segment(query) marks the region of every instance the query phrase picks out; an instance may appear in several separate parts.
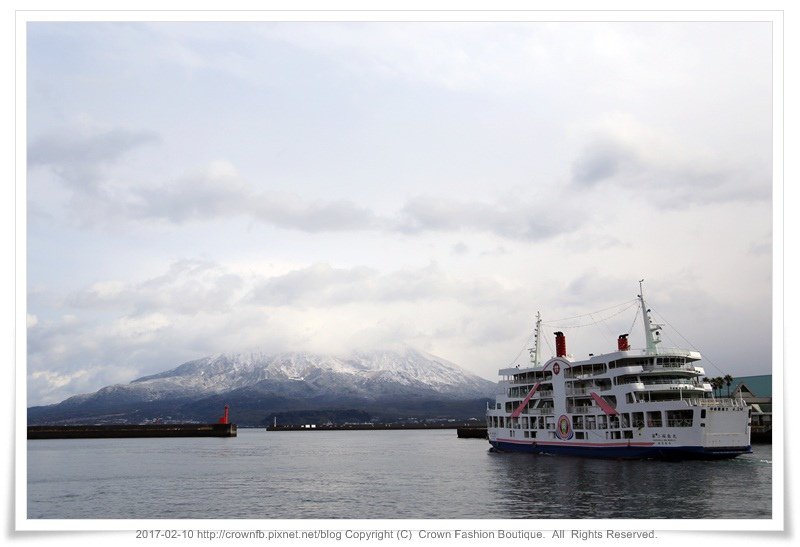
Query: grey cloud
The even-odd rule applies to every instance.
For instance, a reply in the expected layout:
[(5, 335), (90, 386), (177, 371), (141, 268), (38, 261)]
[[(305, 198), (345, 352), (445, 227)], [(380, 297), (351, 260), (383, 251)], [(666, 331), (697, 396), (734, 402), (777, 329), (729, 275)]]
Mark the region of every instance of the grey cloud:
[(740, 201), (765, 201), (771, 199), (771, 167), (765, 162), (753, 161), (749, 164), (743, 163), (733, 164), (729, 158), (712, 158), (696, 156), (674, 151), (663, 151), (660, 156), (653, 154), (644, 154), (639, 144), (624, 142), (609, 135), (595, 135), (572, 164), (572, 184), (583, 189), (606, 185), (615, 186), (631, 194), (666, 207), (674, 208)]
[(635, 166), (638, 162), (632, 150), (628, 149), (620, 143), (608, 138), (599, 138), (584, 148), (583, 155), (575, 161), (573, 167), (573, 179), (576, 184), (590, 186), (612, 177)]
[(469, 248), (464, 242), (460, 241), (453, 245), (451, 249), (452, 254), (457, 255), (463, 255), (469, 253)]
[(376, 216), (369, 210), (347, 201), (324, 202), (320, 201), (306, 201), (294, 196), (255, 192), (250, 184), (246, 184), (234, 176), (223, 176), (201, 173), (155, 188), (137, 190), (128, 207), (133, 217), (140, 218), (157, 219), (178, 224), (193, 221), (202, 221), (239, 216), (247, 216), (276, 227), (314, 233), (326, 231), (363, 230), (375, 228), (379, 222)]
[(164, 186), (154, 191), (138, 192), (139, 202), (135, 207), (136, 215), (176, 222), (200, 220), (237, 215), (246, 215), (276, 227), (312, 233), (343, 231), (377, 231), (413, 234), (428, 232), (449, 232), (461, 230), (490, 233), (502, 238), (518, 240), (536, 240), (545, 239), (576, 228), (575, 222), (567, 225), (551, 221), (551, 213), (519, 204), (512, 207), (504, 207), (478, 202), (462, 202), (426, 197), (419, 197), (409, 200), (395, 217), (381, 216), (369, 209), (345, 200), (334, 201), (304, 200), (297, 196), (254, 192), (250, 187), (233, 180), (211, 180), (205, 176), (193, 181), (183, 181), (173, 186)]
[(253, 193), (252, 188), (230, 173), (217, 172), (212, 168), (156, 187), (135, 189), (131, 200), (127, 206), (132, 216), (139, 218), (159, 219), (178, 224), (192, 220), (204, 220), (243, 214), (251, 201)]
[(425, 197), (418, 197), (408, 201), (400, 212), (400, 219), (395, 228), (402, 232), (412, 234), (429, 231), (454, 231), (465, 230), (491, 233), (500, 237), (516, 240), (543, 240), (567, 232), (575, 230), (578, 226), (577, 220), (567, 223), (557, 222), (554, 216), (564, 211), (552, 211), (538, 204), (517, 203), (499, 206), (475, 202), (462, 202)]
[(561, 299), (564, 304), (574, 306), (578, 309), (582, 310), (599, 308), (610, 304), (612, 305), (635, 298), (638, 293), (637, 279), (625, 280), (608, 276), (596, 270), (589, 270), (575, 277), (571, 280), (561, 293)]
[(514, 301), (517, 296), (515, 291), (504, 288), (493, 280), (484, 278), (467, 280), (453, 279), (433, 264), (423, 268), (382, 273), (366, 267), (344, 268), (335, 268), (325, 263), (318, 263), (311, 266), (268, 279), (258, 284), (245, 299), (257, 304), (272, 306), (294, 305), (321, 306), (341, 305), (360, 302), (386, 303), (395, 302), (412, 302), (447, 299), (478, 305), (492, 305)]
[(374, 229), (381, 224), (380, 220), (373, 212), (368, 209), (344, 200), (329, 202), (316, 201), (312, 202), (304, 202), (298, 199), (289, 199), (285, 197), (261, 195), (252, 204), (252, 213), (254, 217), (280, 227), (296, 229), (308, 232), (313, 232)]
[(153, 218), (179, 224), (190, 221), (200, 221), (237, 216), (248, 216), (276, 227), (314, 233), (326, 231), (361, 230), (372, 229), (379, 224), (377, 217), (369, 210), (347, 201), (307, 201), (292, 195), (256, 192), (251, 185), (244, 182), (233, 173), (216, 173), (212, 169), (154, 188), (136, 190), (129, 206), (133, 216), (140, 218)]
[(319, 305), (348, 302), (356, 299), (359, 295), (359, 288), (363, 290), (376, 275), (375, 271), (364, 267), (349, 269), (338, 269), (324, 263), (318, 263), (303, 269), (295, 270), (283, 275), (270, 278), (258, 284), (247, 298), (251, 302), (273, 306), (297, 304)]
[(155, 132), (149, 131), (136, 131), (117, 128), (93, 134), (83, 135), (74, 132), (45, 135), (31, 142), (28, 147), (28, 161), (30, 166), (49, 165), (56, 165), (60, 166), (76, 163), (103, 163), (115, 161), (129, 151), (143, 145), (158, 142), (159, 138)]
[(196, 260), (183, 260), (173, 263), (165, 274), (138, 283), (126, 284), (98, 283), (74, 293), (68, 297), (66, 303), (74, 309), (83, 310), (125, 310), (131, 316), (139, 316), (157, 312), (165, 312), (183, 315), (192, 315), (202, 312), (210, 312), (223, 313), (229, 310), (237, 298), (244, 282), (240, 277), (211, 262)]
[[(123, 219), (131, 221), (156, 219), (175, 224), (240, 216), (248, 216), (277, 227), (310, 232), (377, 229), (382, 221), (370, 210), (348, 201), (308, 201), (292, 195), (258, 192), (238, 175), (233, 167), (223, 162), (214, 163), (177, 179), (157, 184), (104, 184), (102, 168), (115, 162), (138, 147), (158, 142), (157, 133), (118, 128), (92, 133), (82, 128), (73, 128), (40, 136), (28, 145), (28, 159), (30, 167), (50, 167), (72, 191), (72, 208), (82, 223), (115, 223)], [(48, 213), (36, 207), (35, 194), (31, 203), (42, 219)]]
[(49, 167), (63, 179), (78, 196), (86, 195), (103, 194), (101, 169), (105, 166), (112, 164), (131, 151), (142, 146), (159, 142), (159, 135), (151, 131), (136, 131), (120, 128), (88, 133), (85, 129), (75, 127), (35, 138), (28, 146), (28, 167)]
[[(463, 231), (489, 233), (501, 238), (525, 241), (543, 240), (578, 228), (575, 220), (569, 223), (557, 222), (555, 215), (564, 215), (564, 210), (555, 211), (544, 203), (520, 203), (496, 204), (420, 196), (411, 199), (394, 215), (380, 216), (370, 209), (347, 200), (312, 200), (286, 193), (260, 192), (239, 176), (234, 167), (224, 162), (217, 162), (177, 179), (156, 184), (125, 183), (103, 184), (100, 167), (120, 159), (134, 148), (158, 140), (154, 133), (115, 129), (101, 134), (79, 137), (73, 142), (55, 135), (44, 136), (31, 144), (29, 154), (31, 165), (51, 167), (66, 182), (72, 192), (72, 210), (83, 224), (154, 220), (175, 224), (208, 221), (243, 216), (280, 228), (313, 233), (344, 231), (367, 231), (410, 234)], [(569, 214), (574, 219), (582, 216)]]

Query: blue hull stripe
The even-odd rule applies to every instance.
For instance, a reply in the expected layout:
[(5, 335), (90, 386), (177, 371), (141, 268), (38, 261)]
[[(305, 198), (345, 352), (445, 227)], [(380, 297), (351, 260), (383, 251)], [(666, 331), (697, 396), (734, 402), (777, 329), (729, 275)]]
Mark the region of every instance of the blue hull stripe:
[(683, 446), (679, 447), (622, 445), (614, 446), (582, 446), (574, 444), (549, 444), (513, 443), (498, 441), (489, 441), (495, 449), (502, 452), (516, 452), (554, 454), (611, 458), (641, 459), (645, 458), (668, 459), (722, 459), (731, 458), (751, 452), (751, 447), (733, 447), (705, 448), (701, 446)]

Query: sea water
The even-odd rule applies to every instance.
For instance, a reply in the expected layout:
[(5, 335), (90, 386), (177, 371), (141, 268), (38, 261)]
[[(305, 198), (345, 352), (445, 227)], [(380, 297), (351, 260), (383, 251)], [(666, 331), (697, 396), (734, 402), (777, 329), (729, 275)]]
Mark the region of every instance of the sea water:
[(753, 445), (753, 453), (722, 461), (633, 461), (490, 452), (486, 439), (458, 439), (454, 430), (366, 431), (298, 431), (276, 432), (240, 428), (237, 438), (86, 439), (27, 441), (27, 516), (31, 519), (528, 519), (771, 519), (772, 445)]

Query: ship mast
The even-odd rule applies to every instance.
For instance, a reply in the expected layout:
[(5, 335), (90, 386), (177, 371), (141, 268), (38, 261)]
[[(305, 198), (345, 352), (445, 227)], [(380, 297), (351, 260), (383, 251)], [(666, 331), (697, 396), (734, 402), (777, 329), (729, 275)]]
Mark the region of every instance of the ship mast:
[(651, 317), (650, 312), (646, 305), (643, 294), (643, 279), (639, 281), (640, 289), (640, 293), (638, 296), (641, 304), (644, 327), (646, 343), (646, 349), (648, 353), (657, 353), (656, 345), (661, 342), (660, 337), (660, 331), (663, 327), (662, 325), (654, 324)]
[(536, 324), (534, 334), (534, 344), (533, 348), (529, 348), (530, 355), (531, 361), (532, 366), (538, 367), (540, 363), (540, 351), (541, 347), (540, 340), (541, 320), (541, 316), (540, 312), (537, 312), (536, 320)]

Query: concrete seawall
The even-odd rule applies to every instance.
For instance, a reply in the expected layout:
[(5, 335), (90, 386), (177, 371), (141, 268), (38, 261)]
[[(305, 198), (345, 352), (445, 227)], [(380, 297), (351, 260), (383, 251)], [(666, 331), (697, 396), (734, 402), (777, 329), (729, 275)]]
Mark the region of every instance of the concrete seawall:
[(41, 439), (105, 438), (136, 438), (159, 437), (237, 437), (237, 424), (164, 424), (122, 425), (83, 425), (61, 426), (50, 425), (34, 426), (27, 426), (27, 436), (28, 440)]

